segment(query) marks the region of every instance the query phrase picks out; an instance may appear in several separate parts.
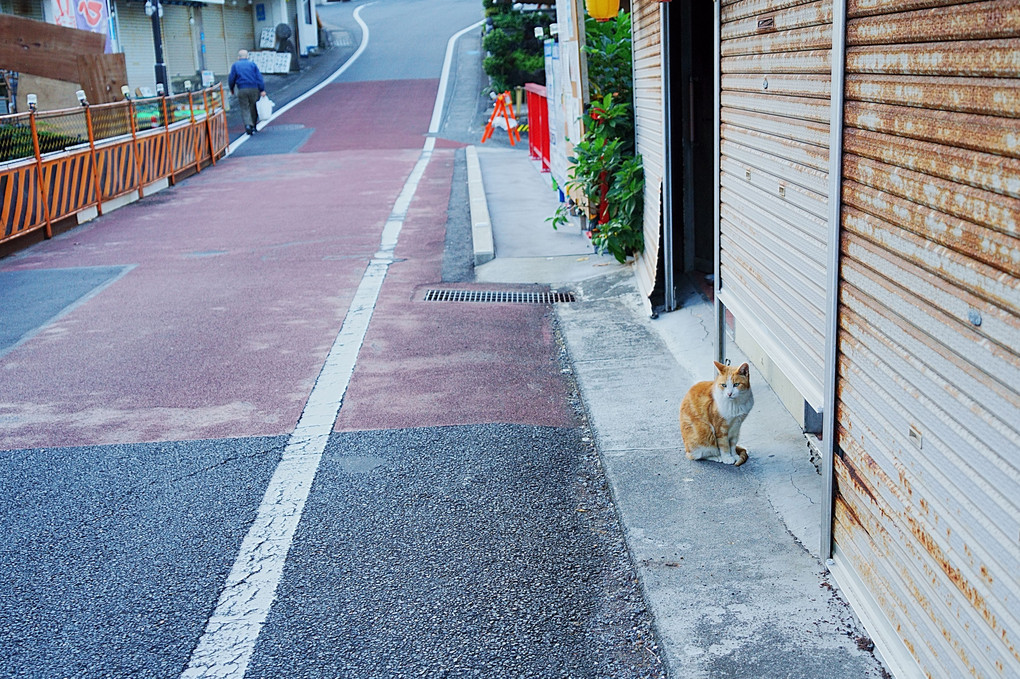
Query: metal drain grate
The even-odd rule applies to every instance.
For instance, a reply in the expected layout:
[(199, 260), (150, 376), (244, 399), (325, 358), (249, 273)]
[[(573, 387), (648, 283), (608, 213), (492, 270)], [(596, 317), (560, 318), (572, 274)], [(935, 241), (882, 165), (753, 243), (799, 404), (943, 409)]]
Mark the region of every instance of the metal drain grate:
[(440, 290), (434, 289), (427, 291), (424, 301), (454, 302), (499, 303), (528, 304), (544, 304), (567, 303), (576, 301), (572, 292), (526, 292), (462, 290), (450, 289)]

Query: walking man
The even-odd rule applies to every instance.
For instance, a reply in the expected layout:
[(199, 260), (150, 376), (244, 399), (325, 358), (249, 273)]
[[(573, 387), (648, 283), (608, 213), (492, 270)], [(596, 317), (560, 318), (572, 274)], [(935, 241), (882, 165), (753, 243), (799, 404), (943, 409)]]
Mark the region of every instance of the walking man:
[(264, 78), (256, 64), (248, 59), (248, 50), (241, 49), (238, 53), (238, 59), (231, 67), (228, 78), (228, 86), (232, 95), (237, 88), (237, 95), (246, 132), (249, 136), (255, 132), (255, 125), (258, 119), (256, 104), (260, 96), (266, 96)]

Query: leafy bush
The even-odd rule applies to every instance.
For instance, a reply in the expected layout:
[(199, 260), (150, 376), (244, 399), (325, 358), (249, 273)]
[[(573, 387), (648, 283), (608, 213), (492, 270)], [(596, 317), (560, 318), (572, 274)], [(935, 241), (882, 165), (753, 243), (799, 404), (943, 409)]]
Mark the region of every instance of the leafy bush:
[(616, 94), (622, 101), (632, 101), (632, 72), (631, 23), (629, 15), (622, 11), (614, 21), (598, 22), (588, 17), (585, 27), (586, 54), (591, 96), (593, 100), (600, 100), (607, 94)]
[[(641, 158), (635, 154), (634, 121), (632, 99), (630, 16), (622, 11), (613, 22), (586, 21), (586, 47), (592, 103), (583, 116), (584, 136), (575, 146), (567, 187), (581, 193), (590, 223), (589, 236), (598, 253), (610, 252), (620, 263), (643, 250), (643, 208), (644, 180)], [(555, 228), (568, 222), (568, 207), (562, 204), (550, 220)]]
[(529, 82), (545, 84), (544, 57), (544, 42), (534, 36), (534, 28), (541, 25), (545, 30), (553, 20), (544, 12), (523, 12), (513, 9), (509, 3), (495, 3), (490, 0), (484, 0), (490, 28), (483, 38), (483, 46), (488, 54), (483, 61), (483, 69), (491, 80), (491, 90), (502, 92)]

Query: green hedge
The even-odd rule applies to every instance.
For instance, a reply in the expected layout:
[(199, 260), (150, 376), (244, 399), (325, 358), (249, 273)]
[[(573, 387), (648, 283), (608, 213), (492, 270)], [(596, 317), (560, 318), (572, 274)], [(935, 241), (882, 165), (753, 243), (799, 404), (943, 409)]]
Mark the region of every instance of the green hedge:
[(545, 84), (544, 49), (543, 41), (535, 37), (534, 29), (540, 25), (546, 32), (553, 19), (549, 14), (539, 11), (522, 12), (515, 10), (508, 3), (494, 3), (490, 0), (483, 0), (491, 27), (483, 38), (483, 46), (488, 54), (483, 61), (484, 70), (491, 80), (491, 90), (501, 92), (523, 85), (528, 82)]

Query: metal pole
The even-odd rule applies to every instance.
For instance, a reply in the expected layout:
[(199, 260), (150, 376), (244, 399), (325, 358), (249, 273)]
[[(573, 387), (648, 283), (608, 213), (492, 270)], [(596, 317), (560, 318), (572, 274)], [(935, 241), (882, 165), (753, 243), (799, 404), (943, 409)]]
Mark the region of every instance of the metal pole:
[(170, 185), (175, 185), (175, 178), (174, 155), (171, 148), (171, 141), (169, 129), (171, 123), (167, 102), (168, 96), (163, 96), (159, 98), (162, 112), (164, 129), (163, 133), (165, 141), (164, 146), (166, 164), (168, 175), (168, 180)]
[(159, 0), (147, 0), (146, 7), (147, 12), (151, 9), (151, 15), (155, 56), (155, 79), (157, 84), (163, 84), (164, 93), (170, 93), (167, 67), (164, 61), (164, 53), (161, 33), (160, 16), (162, 12), (162, 7)]
[(95, 185), (95, 193), (97, 214), (101, 216), (103, 213), (102, 201), (103, 203), (103, 194), (95, 144), (95, 138), (90, 106), (85, 102), (84, 109), (92, 166), (92, 172)]
[(720, 185), (721, 159), (720, 136), (721, 98), (721, 9), (719, 0), (714, 0), (714, 7), (714, 125), (714, 168), (713, 175), (714, 211), (714, 301), (715, 357), (717, 361), (724, 362), (725, 358), (725, 310), (720, 299), (721, 282), (720, 278), (721, 268)]
[(136, 182), (138, 195), (139, 199), (144, 197), (143, 179), (140, 152), (137, 133), (137, 117), (134, 102), (129, 99), (124, 102), (127, 107), (127, 113), (129, 117), (132, 140), (132, 147), (136, 171)]
[(665, 311), (674, 311), (677, 307), (675, 273), (673, 265), (674, 259), (673, 218), (673, 202), (672, 167), (673, 159), (672, 146), (673, 142), (671, 130), (673, 112), (672, 99), (675, 95), (670, 85), (671, 70), (670, 65), (673, 47), (670, 27), (671, 5), (661, 2), (659, 15), (661, 30), (661, 71), (663, 98), (663, 105), (661, 122), (663, 131), (663, 173), (661, 193), (662, 197), (661, 203), (663, 228), (662, 235), (663, 270), (665, 291)]
[(214, 167), (217, 163), (215, 144), (213, 138), (213, 130), (211, 121), (212, 115), (212, 104), (211, 89), (206, 89), (202, 91), (203, 105), (205, 113), (205, 118), (204, 122), (206, 131), (207, 145), (209, 149), (211, 159), (211, 163)]
[(834, 483), (834, 459), (836, 448), (836, 388), (838, 377), (837, 351), (838, 323), (842, 172), (843, 113), (846, 45), (846, 0), (836, 0), (833, 5), (830, 111), (830, 123), (829, 202), (827, 256), (827, 301), (825, 335), (825, 377), (822, 431), (822, 466), (824, 490), (821, 510), (820, 553), (824, 560), (832, 555), (835, 481)]
[(43, 213), (45, 221), (45, 236), (47, 239), (52, 238), (52, 224), (49, 211), (49, 193), (41, 157), (41, 150), (39, 142), (36, 121), (36, 115), (35, 106), (33, 103), (30, 107), (29, 120), (38, 177), (38, 181), (37, 186), (43, 209)]
[(193, 136), (193, 151), (195, 158), (195, 167), (196, 173), (200, 173), (201, 169), (200, 143), (198, 130), (195, 122), (193, 93), (189, 90), (188, 95), (188, 101), (190, 117), (190, 132)]

